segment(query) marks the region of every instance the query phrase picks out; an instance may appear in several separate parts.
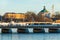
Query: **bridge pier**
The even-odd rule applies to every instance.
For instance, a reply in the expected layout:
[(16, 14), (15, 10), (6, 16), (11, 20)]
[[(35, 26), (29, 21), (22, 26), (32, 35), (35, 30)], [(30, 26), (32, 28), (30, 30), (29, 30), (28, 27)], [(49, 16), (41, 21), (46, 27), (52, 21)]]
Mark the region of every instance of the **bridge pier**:
[(36, 33), (45, 33), (44, 29), (42, 28), (33, 28), (33, 32)]
[(33, 33), (33, 28), (28, 28), (29, 33)]
[(12, 33), (11, 29), (7, 28), (2, 28), (1, 32), (4, 33)]
[(20, 28), (16, 30), (18, 31), (16, 32), (21, 33), (29, 33), (28, 29), (27, 28), (25, 29)]
[(58, 28), (49, 28), (49, 33), (59, 33), (60, 32)]
[(1, 34), (1, 30), (2, 30), (0, 27), (0, 32)]
[(45, 32), (45, 33), (49, 33), (49, 28), (44, 28)]
[(17, 28), (11, 28), (12, 32), (13, 33), (17, 33)]

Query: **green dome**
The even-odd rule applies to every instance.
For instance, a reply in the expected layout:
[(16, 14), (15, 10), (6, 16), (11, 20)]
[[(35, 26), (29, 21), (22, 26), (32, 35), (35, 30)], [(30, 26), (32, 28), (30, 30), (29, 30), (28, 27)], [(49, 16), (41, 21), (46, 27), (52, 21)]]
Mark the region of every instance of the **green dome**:
[(42, 9), (40, 12), (44, 12), (42, 13), (48, 12), (45, 7), (44, 5), (43, 11)]

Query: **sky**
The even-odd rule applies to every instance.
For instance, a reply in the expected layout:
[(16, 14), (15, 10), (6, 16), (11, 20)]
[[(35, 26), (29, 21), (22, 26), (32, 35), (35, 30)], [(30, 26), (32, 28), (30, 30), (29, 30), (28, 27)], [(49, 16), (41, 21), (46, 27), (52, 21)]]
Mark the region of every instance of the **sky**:
[(0, 0), (0, 14), (2, 15), (7, 12), (13, 12), (20, 13), (24, 13), (28, 11), (31, 11), (36, 13), (40, 12), (43, 8), (43, 6), (46, 6), (46, 8), (50, 13), (52, 10), (52, 5), (54, 5), (54, 11), (60, 11), (60, 0)]

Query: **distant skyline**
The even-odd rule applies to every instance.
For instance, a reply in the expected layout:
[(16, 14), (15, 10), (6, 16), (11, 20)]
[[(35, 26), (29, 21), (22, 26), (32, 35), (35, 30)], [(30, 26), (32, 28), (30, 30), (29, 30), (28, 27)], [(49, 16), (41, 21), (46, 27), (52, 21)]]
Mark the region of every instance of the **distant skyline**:
[(54, 9), (55, 7), (54, 11), (60, 11), (60, 0), (0, 0), (0, 14), (2, 15), (7, 12), (13, 12), (20, 13), (24, 13), (28, 11), (32, 11), (36, 13), (37, 13), (43, 9), (43, 6), (46, 6), (46, 9), (51, 12), (52, 10), (52, 5), (54, 5)]

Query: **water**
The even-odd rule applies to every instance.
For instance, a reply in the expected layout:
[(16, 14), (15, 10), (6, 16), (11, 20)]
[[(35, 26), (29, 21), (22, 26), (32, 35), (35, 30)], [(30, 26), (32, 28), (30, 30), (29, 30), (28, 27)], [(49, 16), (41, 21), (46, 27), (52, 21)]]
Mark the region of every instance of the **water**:
[(14, 34), (0, 34), (0, 40), (60, 40), (60, 33), (36, 33), (24, 34), (19, 33), (21, 34), (14, 33), (16, 34), (12, 33)]

